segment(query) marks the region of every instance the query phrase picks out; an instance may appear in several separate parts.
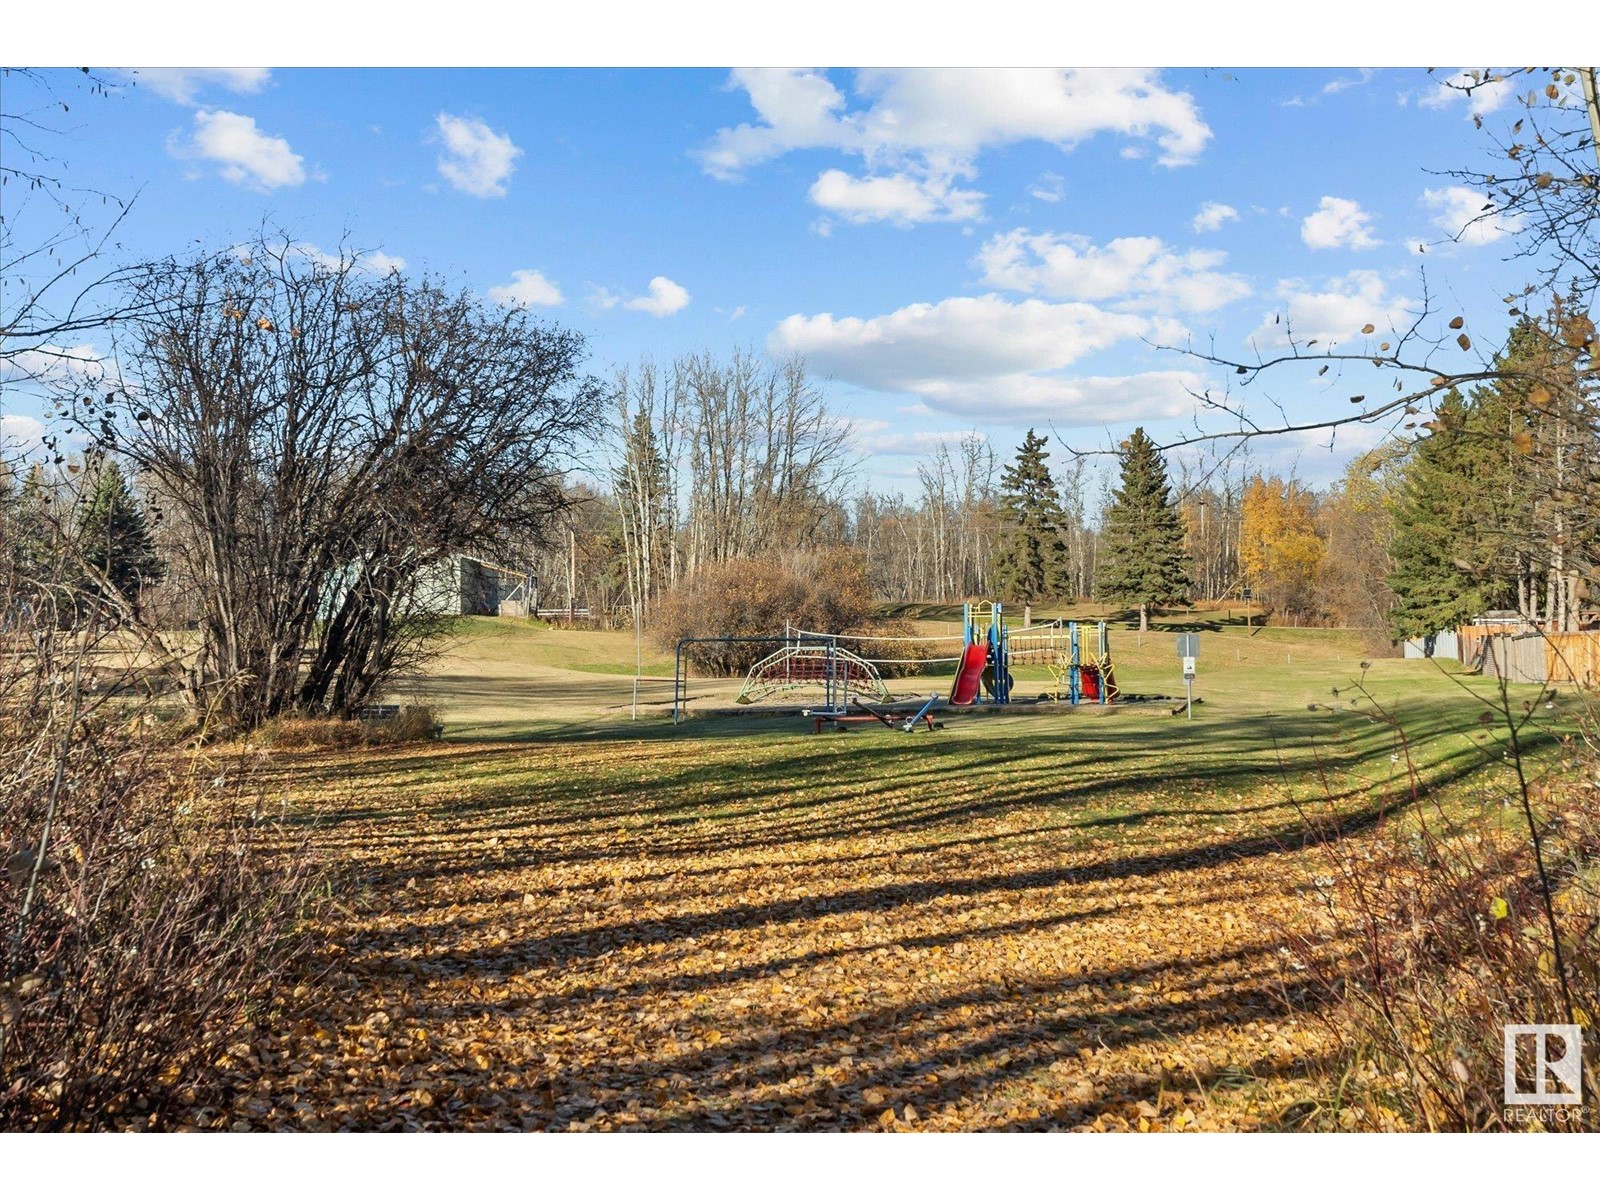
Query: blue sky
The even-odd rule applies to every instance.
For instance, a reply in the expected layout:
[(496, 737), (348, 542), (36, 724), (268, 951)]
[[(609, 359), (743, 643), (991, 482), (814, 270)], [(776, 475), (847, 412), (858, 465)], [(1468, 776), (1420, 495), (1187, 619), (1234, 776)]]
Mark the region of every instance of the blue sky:
[[(1145, 343), (1215, 339), (1220, 353), (1245, 356), (1281, 333), (1284, 313), (1303, 337), (1354, 344), (1368, 321), (1382, 334), (1421, 297), (1420, 268), (1450, 316), (1463, 313), (1482, 353), (1500, 342), (1507, 322), (1499, 298), (1528, 274), (1506, 258), (1515, 232), (1481, 224), (1463, 245), (1445, 242), (1482, 203), (1431, 172), (1479, 163), (1486, 144), (1468, 105), (1420, 69), (970, 71), (463, 69), (126, 69), (127, 86), (106, 99), (75, 96), (61, 150), (73, 185), (139, 197), (120, 237), (132, 256), (231, 245), (265, 222), (326, 253), (340, 242), (382, 252), (373, 265), (441, 273), (497, 302), (519, 303), (588, 335), (597, 374), (640, 357), (747, 345), (775, 355), (803, 354), (847, 419), (879, 488), (912, 488), (915, 462), (940, 439), (976, 429), (1007, 457), (1031, 424), (1082, 447), (1112, 445), (1138, 422), (1166, 441), (1194, 425), (1188, 388), (1226, 381)], [(1257, 459), (1326, 481), (1379, 432), (1358, 429), (1335, 442), (1303, 436), (1259, 448)], [(1352, 381), (1318, 382), (1310, 372), (1276, 378), (1265, 393), (1295, 418), (1347, 410)], [(3, 400), (10, 435), (30, 432), (38, 406), (13, 387)], [(1500, 92), (1474, 102), (1492, 121), (1509, 111)]]

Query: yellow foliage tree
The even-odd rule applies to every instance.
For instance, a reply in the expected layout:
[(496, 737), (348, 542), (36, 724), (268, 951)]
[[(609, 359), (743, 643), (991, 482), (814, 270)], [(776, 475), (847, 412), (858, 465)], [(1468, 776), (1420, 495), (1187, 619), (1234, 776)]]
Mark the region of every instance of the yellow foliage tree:
[(1314, 496), (1293, 480), (1257, 476), (1248, 483), (1241, 500), (1240, 563), (1246, 580), (1279, 610), (1309, 615), (1315, 607), (1316, 582), (1327, 544), (1317, 528)]

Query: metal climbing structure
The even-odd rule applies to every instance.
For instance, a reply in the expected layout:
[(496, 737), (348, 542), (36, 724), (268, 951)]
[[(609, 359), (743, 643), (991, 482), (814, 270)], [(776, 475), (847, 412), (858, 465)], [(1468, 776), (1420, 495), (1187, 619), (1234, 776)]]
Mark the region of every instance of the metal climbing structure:
[(888, 701), (890, 695), (877, 669), (871, 662), (831, 642), (823, 645), (809, 644), (788, 645), (764, 657), (751, 668), (735, 701), (741, 704), (753, 703), (771, 696), (805, 688), (821, 688), (825, 694), (825, 706), (829, 711), (842, 710), (852, 694)]
[[(1044, 625), (1012, 631), (1007, 638), (1010, 662), (1043, 665), (1056, 683), (1052, 695), (1057, 702), (1106, 704), (1115, 700), (1117, 696), (1107, 625), (1103, 620), (1090, 627), (1078, 622), (1054, 621)], [(1093, 632), (1093, 647), (1088, 646), (1090, 628)]]

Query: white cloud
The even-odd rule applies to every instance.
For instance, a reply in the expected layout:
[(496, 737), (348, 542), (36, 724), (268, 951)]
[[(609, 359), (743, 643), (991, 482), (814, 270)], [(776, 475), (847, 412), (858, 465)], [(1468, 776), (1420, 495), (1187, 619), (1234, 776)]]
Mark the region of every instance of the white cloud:
[(1214, 232), (1220, 229), (1225, 222), (1239, 220), (1239, 212), (1229, 205), (1213, 201), (1208, 201), (1202, 205), (1191, 223), (1192, 229), (1196, 232)]
[(1204, 391), (1204, 380), (1193, 371), (1163, 370), (1124, 376), (1071, 377), (1054, 374), (1012, 374), (974, 382), (942, 381), (925, 391), (930, 406), (952, 414), (1017, 422), (1048, 421), (1064, 427), (1094, 426), (1118, 422), (1171, 419), (1193, 412), (1195, 395)]
[(1358, 73), (1356, 77), (1343, 76), (1334, 78), (1323, 86), (1322, 93), (1326, 95), (1336, 94), (1349, 89), (1359, 87), (1369, 82), (1376, 72), (1373, 68), (1358, 68)]
[[(640, 311), (659, 318), (670, 316), (680, 311), (690, 303), (691, 297), (686, 289), (665, 276), (657, 276), (650, 279), (647, 295), (633, 298), (624, 302), (623, 307), (630, 310)], [(612, 307), (617, 299), (604, 292), (606, 299), (602, 307)]]
[(9, 355), (0, 361), (0, 379), (13, 384), (30, 383), (46, 386), (70, 386), (95, 385), (109, 377), (116, 378), (114, 361), (103, 357), (93, 346), (86, 344), (63, 346), (56, 344), (44, 344)]
[(835, 374), (866, 387), (917, 392), (924, 380), (946, 378), (981, 378), (1003, 372), (1064, 367), (1087, 354), (1148, 331), (1150, 321), (1138, 315), (1109, 312), (1086, 303), (1053, 304), (1038, 300), (1011, 302), (993, 294), (910, 305), (875, 318), (791, 315), (776, 326), (768, 344), (779, 355), (800, 354), (823, 374)]
[(538, 270), (515, 270), (510, 284), (496, 286), (488, 289), (487, 296), (491, 301), (510, 307), (552, 307), (561, 305), (565, 300), (559, 287)]
[(1065, 197), (1065, 181), (1061, 175), (1047, 170), (1029, 190), (1029, 195), (1043, 202), (1050, 203), (1058, 203)]
[[(281, 249), (284, 257), (297, 257), (314, 262), (329, 271), (339, 271), (347, 268), (379, 276), (405, 270), (406, 260), (381, 250), (364, 251), (344, 249), (327, 252), (312, 242), (284, 242)], [(248, 263), (252, 261), (253, 248), (243, 243), (231, 247), (231, 251), (241, 262)]]
[(328, 252), (309, 242), (300, 242), (289, 248), (292, 252), (316, 262), (331, 271), (337, 271), (348, 265), (357, 270), (380, 276), (404, 270), (407, 260), (380, 250)]
[(1372, 234), (1370, 214), (1366, 213), (1357, 201), (1324, 195), (1317, 211), (1307, 216), (1301, 224), (1301, 236), (1307, 246), (1314, 249), (1331, 249), (1336, 248), (1365, 249), (1377, 246), (1381, 242)]
[(1382, 276), (1377, 271), (1357, 270), (1326, 282), (1320, 291), (1300, 280), (1286, 280), (1279, 284), (1279, 296), (1285, 303), (1278, 313), (1266, 315), (1249, 342), (1265, 347), (1287, 345), (1290, 333), (1302, 348), (1314, 339), (1323, 352), (1342, 339), (1358, 336), (1364, 325), (1374, 325), (1379, 339), (1410, 323), (1410, 299), (1390, 294)]
[(0, 414), (0, 448), (9, 449), (31, 449), (35, 447), (46, 432), (44, 425), (35, 418), (20, 414)]
[[(1418, 106), (1435, 109), (1447, 108), (1460, 103), (1466, 104), (1469, 115), (1486, 115), (1500, 108), (1515, 95), (1516, 85), (1506, 68), (1473, 69), (1459, 68), (1452, 71), (1436, 73), (1427, 88), (1417, 98)], [(1477, 83), (1469, 94), (1461, 89)]]
[(389, 254), (380, 250), (376, 250), (357, 255), (356, 261), (358, 266), (375, 274), (384, 275), (405, 270), (406, 261), (402, 257)]
[(974, 430), (894, 431), (889, 421), (875, 419), (849, 418), (845, 423), (855, 447), (862, 453), (876, 455), (922, 455), (934, 452), (940, 445), (959, 444), (969, 440), (983, 442), (988, 440), (985, 434)]
[(514, 170), (516, 158), (523, 154), (507, 134), (496, 133), (481, 119), (456, 116), (441, 112), (436, 117), (437, 129), (446, 151), (438, 161), (439, 172), (458, 190), (478, 198), (494, 198), (506, 195), (508, 179)]
[(240, 94), (252, 94), (260, 91), (270, 79), (270, 68), (162, 68), (140, 67), (128, 69), (136, 84), (177, 103), (191, 104), (202, 89), (215, 86)]
[(921, 178), (905, 173), (856, 177), (837, 169), (823, 171), (810, 190), (809, 197), (814, 204), (854, 224), (886, 219), (902, 226), (924, 221), (955, 221), (981, 219), (983, 193), (955, 188), (951, 179)]
[(1480, 245), (1494, 242), (1521, 229), (1524, 222), (1523, 214), (1502, 215), (1487, 195), (1463, 186), (1449, 186), (1439, 189), (1426, 189), (1420, 202), (1435, 212), (1433, 224), (1461, 244)]
[(1182, 411), (1188, 400), (1182, 386), (1193, 378), (1185, 372), (1158, 372), (1127, 378), (1070, 378), (1061, 373), (1084, 356), (1141, 335), (1175, 341), (1183, 331), (1170, 322), (1139, 314), (1111, 312), (1085, 303), (1014, 302), (992, 295), (950, 298), (935, 304), (914, 304), (875, 318), (792, 315), (779, 323), (768, 337), (768, 349), (777, 356), (801, 355), (815, 372), (870, 389), (913, 393), (933, 410), (994, 419), (1031, 418), (1071, 424), (1101, 422), (1113, 402), (1120, 417), (1150, 417)]
[(1214, 270), (1226, 262), (1227, 254), (1213, 250), (1174, 252), (1157, 237), (1121, 237), (1099, 247), (1083, 235), (1031, 234), (1025, 228), (992, 237), (981, 249), (976, 263), (984, 268), (983, 282), (990, 286), (1062, 299), (1094, 301), (1124, 300), (1129, 306), (1207, 312), (1250, 294), (1250, 287), (1241, 277)]
[[(749, 167), (796, 150), (827, 149), (861, 157), (869, 170), (865, 182), (897, 178), (896, 202), (857, 207), (860, 221), (871, 219), (877, 207), (896, 220), (963, 219), (949, 214), (959, 207), (974, 207), (983, 199), (980, 193), (956, 191), (955, 180), (975, 178), (975, 163), (982, 150), (1038, 139), (1066, 149), (1104, 132), (1155, 144), (1163, 165), (1192, 163), (1212, 136), (1190, 95), (1166, 88), (1156, 71), (1144, 69), (880, 69), (856, 71), (854, 79), (855, 108), (826, 75), (815, 70), (747, 68), (734, 71), (729, 84), (748, 93), (758, 120), (720, 130), (697, 154), (705, 170), (719, 179), (736, 179)], [(924, 196), (959, 197), (930, 205), (910, 194), (906, 180), (919, 182)], [(822, 196), (845, 197), (848, 174), (822, 188)]]
[(302, 156), (293, 152), (287, 139), (262, 133), (252, 117), (225, 111), (200, 109), (194, 115), (195, 130), (188, 141), (169, 141), (169, 151), (177, 157), (202, 159), (217, 164), (222, 177), (232, 183), (262, 190), (301, 185), (307, 177)]

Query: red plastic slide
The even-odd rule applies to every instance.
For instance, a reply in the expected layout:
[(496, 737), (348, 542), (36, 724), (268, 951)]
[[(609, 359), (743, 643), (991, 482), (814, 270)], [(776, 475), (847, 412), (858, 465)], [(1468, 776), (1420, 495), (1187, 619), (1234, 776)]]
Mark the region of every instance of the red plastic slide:
[(988, 660), (988, 647), (982, 643), (973, 643), (966, 646), (948, 699), (951, 705), (963, 706), (973, 704), (978, 697), (982, 674)]

